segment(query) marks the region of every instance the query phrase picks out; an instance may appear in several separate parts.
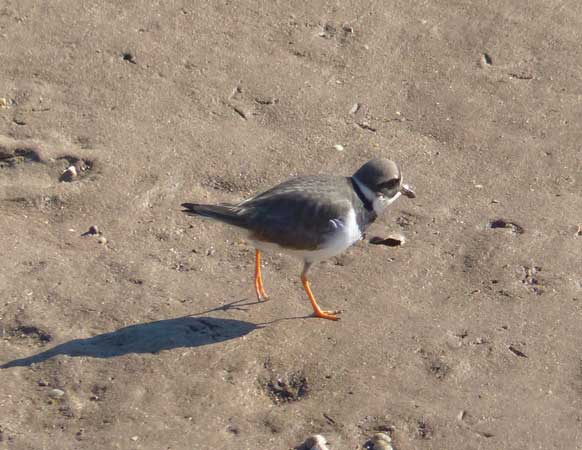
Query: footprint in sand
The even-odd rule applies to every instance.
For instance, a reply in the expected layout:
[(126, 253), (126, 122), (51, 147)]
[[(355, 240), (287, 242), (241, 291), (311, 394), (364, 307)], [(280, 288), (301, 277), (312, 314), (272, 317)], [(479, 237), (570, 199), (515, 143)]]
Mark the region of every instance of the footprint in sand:
[[(62, 196), (67, 194), (67, 184), (76, 185), (92, 180), (96, 175), (94, 159), (76, 155), (74, 152), (65, 153), (55, 146), (47, 145), (32, 141), (24, 141), (16, 140), (0, 135), (0, 201), (10, 201), (26, 206), (57, 206), (62, 203)], [(79, 153), (87, 153), (79, 149)]]

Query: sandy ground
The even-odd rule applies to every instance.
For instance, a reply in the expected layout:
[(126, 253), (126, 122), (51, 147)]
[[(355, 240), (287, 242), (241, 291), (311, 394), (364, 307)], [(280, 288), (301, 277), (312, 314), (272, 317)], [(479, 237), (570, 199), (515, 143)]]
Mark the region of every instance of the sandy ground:
[[(446, 1), (338, 2), (138, 1), (118, 2), (3, 0), (0, 10), (0, 449), (291, 449), (313, 432), (324, 434), (334, 450), (360, 449), (377, 429), (391, 433), (395, 449), (582, 449), (582, 237), (576, 232), (582, 221), (582, 128), (582, 7), (579, 1)], [(253, 252), (231, 228), (181, 214), (179, 204), (185, 201), (236, 201), (296, 174), (350, 173), (376, 155), (398, 160), (419, 198), (399, 200), (370, 230), (370, 235), (404, 234), (409, 241), (399, 249), (359, 242), (345, 256), (317, 266), (311, 283), (322, 307), (347, 310), (338, 324), (314, 318), (299, 281), (300, 263), (280, 254), (266, 256), (263, 276), (272, 300), (257, 305), (252, 286)], [(68, 182), (61, 175), (72, 164), (78, 175)], [(94, 224), (101, 233), (82, 236)]]

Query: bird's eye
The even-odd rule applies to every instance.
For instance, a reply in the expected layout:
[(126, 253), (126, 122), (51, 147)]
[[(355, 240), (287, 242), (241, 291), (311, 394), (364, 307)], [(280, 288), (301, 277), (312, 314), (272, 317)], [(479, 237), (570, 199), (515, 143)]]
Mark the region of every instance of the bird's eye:
[(399, 178), (395, 178), (380, 184), (379, 188), (382, 189), (386, 189), (390, 190), (396, 187), (397, 187), (400, 182), (400, 180)]

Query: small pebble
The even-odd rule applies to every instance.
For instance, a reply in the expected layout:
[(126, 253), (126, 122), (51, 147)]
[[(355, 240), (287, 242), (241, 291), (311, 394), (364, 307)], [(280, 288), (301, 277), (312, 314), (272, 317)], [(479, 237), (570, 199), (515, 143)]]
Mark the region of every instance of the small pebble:
[(528, 358), (526, 354), (514, 346), (513, 345), (509, 345), (508, 348), (511, 353), (512, 353), (516, 356), (523, 358)]
[(376, 128), (371, 125), (370, 124), (369, 122), (365, 121), (357, 123), (358, 126), (363, 129), (366, 130), (373, 132), (376, 132), (377, 130)]
[(327, 440), (321, 435), (313, 435), (308, 438), (300, 448), (304, 450), (330, 450), (327, 446)]
[(483, 53), (479, 61), (480, 66), (483, 67), (487, 66), (492, 65), (492, 59), (490, 55), (486, 53)]
[(98, 243), (101, 244), (105, 244), (107, 243), (107, 239), (105, 237), (101, 236), (100, 238), (99, 236)]
[(136, 441), (140, 438), (137, 436), (132, 436), (130, 439), (135, 442)]
[(6, 98), (0, 98), (0, 107), (4, 108), (8, 106), (8, 102)]
[(486, 228), (491, 229), (505, 229), (515, 234), (523, 234), (525, 230), (521, 226), (513, 222), (511, 222), (501, 218), (497, 218), (490, 221), (486, 226)]
[(215, 254), (215, 250), (214, 247), (209, 247), (211, 248), (207, 249), (206, 254), (208, 256), (213, 256)]
[(459, 421), (463, 421), (464, 418), (466, 414), (467, 413), (463, 410), (462, 410), (458, 413), (457, 418)]
[(137, 64), (137, 62), (134, 55), (132, 53), (128, 52), (125, 52), (121, 54), (121, 58), (125, 61), (126, 61), (132, 64)]
[(323, 27), (319, 34), (320, 37), (329, 38), (333, 37), (336, 33), (336, 31), (335, 27), (331, 24), (327, 23)]
[(359, 103), (355, 103), (350, 110), (350, 114), (356, 114), (359, 110), (361, 106)]
[(233, 108), (236, 113), (243, 119), (247, 120), (252, 116), (252, 112), (249, 109), (238, 106), (234, 106)]
[(52, 398), (57, 399), (63, 397), (65, 393), (63, 390), (54, 388), (50, 391), (49, 391), (48, 395)]
[(88, 233), (92, 235), (96, 235), (101, 233), (100, 232), (97, 226), (95, 225), (93, 225), (89, 227)]
[(277, 103), (278, 103), (279, 100), (277, 98), (271, 97), (262, 97), (258, 96), (260, 97), (255, 97), (255, 102), (256, 102), (262, 105), (271, 105)]
[(353, 28), (350, 24), (346, 23), (345, 22), (342, 26), (342, 30), (347, 33), (354, 33), (354, 29)]
[(371, 450), (393, 450), (393, 447), (391, 445), (392, 440), (390, 436), (385, 433), (377, 433), (370, 439), (373, 445)]
[(25, 118), (21, 116), (23, 115), (21, 114), (20, 113), (17, 117), (13, 118), (13, 122), (17, 124), (18, 125), (26, 125), (27, 123)]
[(338, 151), (344, 151), (344, 146), (340, 144), (336, 144), (335, 146), (334, 144), (334, 148)]
[(448, 346), (452, 349), (456, 349), (460, 348), (463, 344), (463, 338), (450, 332), (448, 334), (447, 332), (446, 342)]

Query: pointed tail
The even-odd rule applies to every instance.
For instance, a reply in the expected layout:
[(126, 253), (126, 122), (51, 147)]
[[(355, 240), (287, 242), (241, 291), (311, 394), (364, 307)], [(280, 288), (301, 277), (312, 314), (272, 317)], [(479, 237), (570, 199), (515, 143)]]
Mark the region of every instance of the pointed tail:
[(240, 209), (232, 205), (211, 205), (188, 203), (184, 203), (181, 205), (184, 209), (181, 211), (190, 215), (197, 215), (214, 219), (238, 227), (246, 228), (246, 219), (240, 215)]

